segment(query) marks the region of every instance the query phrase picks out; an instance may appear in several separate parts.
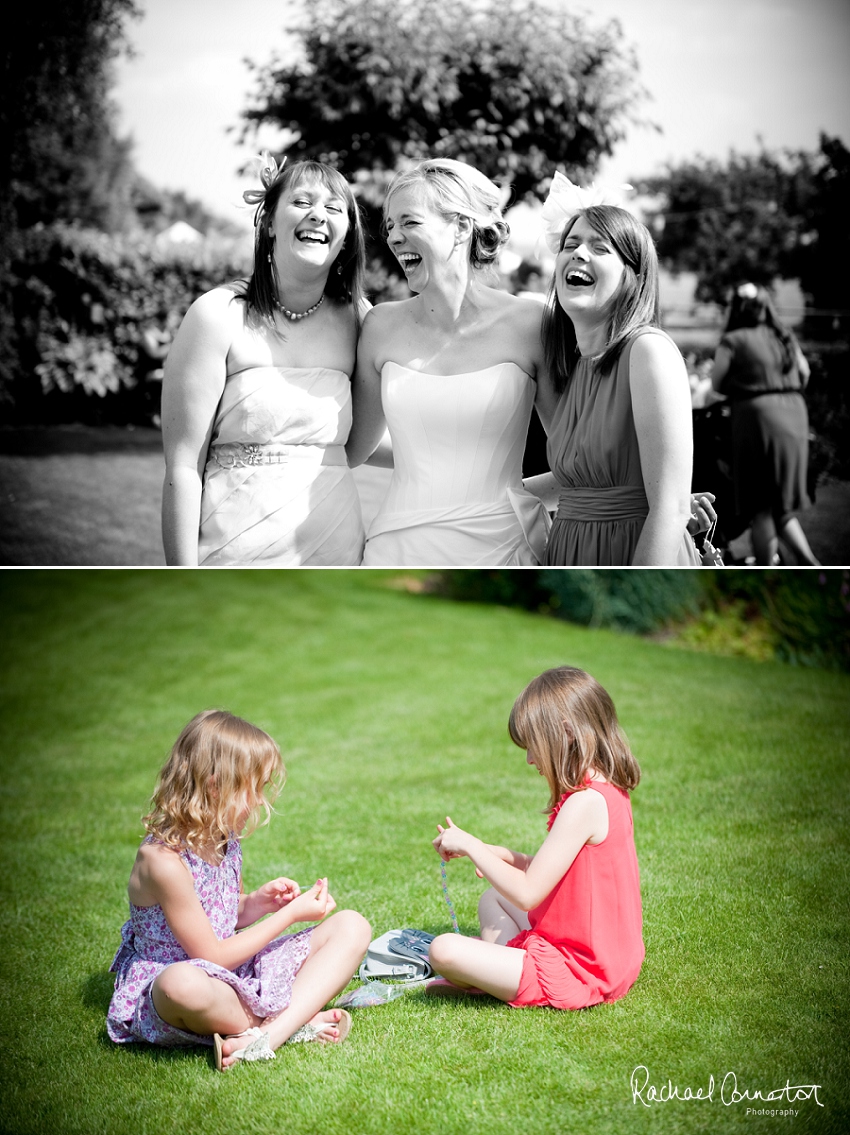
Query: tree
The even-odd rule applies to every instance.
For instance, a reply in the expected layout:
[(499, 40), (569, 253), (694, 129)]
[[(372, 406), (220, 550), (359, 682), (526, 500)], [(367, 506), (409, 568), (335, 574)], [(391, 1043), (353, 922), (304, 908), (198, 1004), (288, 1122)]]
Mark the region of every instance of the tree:
[(120, 227), (122, 203), (128, 199), (132, 177), (128, 142), (117, 139), (113, 129), (113, 110), (108, 96), (111, 83), (111, 62), (124, 45), (124, 20), (140, 14), (134, 0), (75, 0), (74, 4), (48, 0), (16, 12), (14, 27), (5, 39), (0, 86), (0, 114), (4, 143), (0, 151), (0, 223), (5, 239), (11, 230), (57, 220), (70, 220), (105, 229)]
[(652, 220), (658, 239), (658, 251), (663, 262), (673, 271), (692, 271), (698, 276), (697, 299), (724, 303), (730, 287), (745, 280), (769, 285), (777, 278), (798, 279), (811, 304), (819, 309), (850, 310), (850, 285), (845, 268), (850, 250), (850, 226), (846, 204), (850, 194), (850, 154), (839, 140), (821, 136), (819, 152), (789, 151), (774, 153), (764, 150), (753, 156), (731, 154), (727, 163), (701, 158), (668, 167), (666, 174), (645, 180), (640, 189), (663, 199)]
[(468, 161), (502, 184), (512, 184), (517, 197), (543, 193), (556, 164), (580, 178), (593, 173), (602, 157), (612, 152), (645, 95), (637, 80), (637, 65), (616, 20), (597, 30), (561, 8), (530, 0), (319, 0), (308, 8), (302, 26), (291, 29), (302, 44), (302, 58), (285, 64), (277, 56), (265, 68), (252, 64), (258, 83), (254, 105), (244, 112), (244, 135), (268, 122), (298, 135), (288, 149), (293, 155), (330, 161), (351, 176), (362, 170), (393, 171), (402, 160), (442, 155)]

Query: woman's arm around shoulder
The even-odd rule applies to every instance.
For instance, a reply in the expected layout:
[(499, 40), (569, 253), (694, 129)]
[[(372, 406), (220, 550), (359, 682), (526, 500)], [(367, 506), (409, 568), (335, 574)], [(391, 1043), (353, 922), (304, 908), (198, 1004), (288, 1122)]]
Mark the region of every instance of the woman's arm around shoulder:
[(349, 464), (352, 468), (362, 464), (372, 455), (384, 434), (386, 426), (381, 397), (381, 361), (379, 356), (392, 326), (393, 310), (399, 305), (395, 303), (379, 304), (367, 312), (362, 325), (357, 351), (357, 361), (352, 385), (353, 417), (352, 427), (346, 447)]
[(685, 363), (676, 345), (664, 335), (646, 334), (638, 337), (631, 347), (629, 375), (633, 415), (639, 450), (642, 473), (649, 509), (633, 559), (632, 565), (655, 566), (674, 566), (689, 517), (693, 454), (693, 428), (690, 389)]
[(216, 412), (226, 380), (227, 357), (241, 313), (233, 288), (228, 286), (214, 289), (200, 297), (190, 307), (177, 333), (165, 363), (162, 398), (162, 429), (166, 466), (162, 507), (163, 540), (167, 563), (196, 567), (203, 472)]

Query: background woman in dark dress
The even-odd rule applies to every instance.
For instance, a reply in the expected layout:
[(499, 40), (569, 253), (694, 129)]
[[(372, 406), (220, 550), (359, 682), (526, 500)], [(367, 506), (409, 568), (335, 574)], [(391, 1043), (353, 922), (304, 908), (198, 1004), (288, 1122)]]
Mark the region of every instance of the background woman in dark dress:
[(733, 470), (737, 511), (751, 523), (756, 562), (760, 565), (773, 565), (781, 540), (784, 554), (800, 565), (817, 565), (800, 523), (793, 513), (810, 505), (807, 488), (808, 442), (808, 415), (803, 393), (810, 371), (793, 333), (782, 325), (766, 288), (745, 282), (735, 292), (722, 338), (716, 352), (712, 380), (715, 389), (730, 399), (732, 409)]

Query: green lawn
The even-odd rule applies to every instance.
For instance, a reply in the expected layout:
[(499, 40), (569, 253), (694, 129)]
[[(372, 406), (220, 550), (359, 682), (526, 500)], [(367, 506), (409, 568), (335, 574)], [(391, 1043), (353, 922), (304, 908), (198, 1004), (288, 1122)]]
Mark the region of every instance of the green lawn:
[[(400, 590), (390, 572), (6, 571), (0, 575), (3, 650), (0, 1130), (17, 1135), (204, 1133), (550, 1135), (560, 1133), (850, 1131), (848, 987), (850, 678), (846, 675), (711, 657), (507, 609), (457, 604)], [(396, 926), (450, 929), (431, 838), (445, 813), (485, 838), (532, 851), (544, 836), (546, 788), (506, 736), (512, 699), (533, 675), (561, 661), (588, 668), (610, 690), (645, 775), (633, 799), (644, 900), (646, 965), (624, 1001), (576, 1013), (510, 1009), (488, 999), (431, 1000), (416, 991), (384, 1007), (359, 1010), (345, 1045), (283, 1048), (275, 1061), (216, 1075), (209, 1051), (111, 1045), (103, 1023), (112, 985), (108, 969), (127, 910), (126, 883), (156, 773), (184, 722), (202, 707), (222, 705), (268, 729), (281, 743), (289, 777), (272, 824), (245, 843), (245, 888), (282, 873), (307, 883), (326, 873), (339, 904), (363, 911), (377, 933)], [(740, 1092), (818, 1084), (818, 1100), (723, 1104), (719, 1085), (733, 1072)], [(467, 862), (449, 866), (449, 881), (462, 929), (473, 932), (480, 882)], [(714, 1076), (714, 1100), (634, 1101), (629, 1078), (638, 1065), (648, 1068), (652, 1085), (706, 1092)], [(756, 1110), (796, 1110), (796, 1117), (747, 1114)]]

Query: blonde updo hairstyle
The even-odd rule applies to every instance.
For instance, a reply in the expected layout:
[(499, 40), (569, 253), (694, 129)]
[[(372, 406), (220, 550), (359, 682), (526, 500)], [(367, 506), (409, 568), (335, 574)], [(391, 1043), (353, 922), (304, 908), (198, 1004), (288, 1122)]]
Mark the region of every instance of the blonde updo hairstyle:
[(469, 257), (472, 268), (483, 269), (495, 265), (500, 252), (510, 235), (510, 227), (502, 218), (500, 190), (498, 186), (478, 170), (462, 162), (451, 159), (428, 159), (398, 174), (391, 183), (384, 202), (384, 223), (393, 194), (403, 188), (416, 185), (425, 185), (433, 208), (447, 220), (465, 217), (473, 223)]
[(547, 811), (551, 812), (565, 793), (588, 787), (587, 777), (594, 769), (618, 788), (630, 790), (636, 787), (640, 778), (640, 770), (618, 721), (614, 704), (608, 693), (591, 675), (580, 669), (564, 666), (547, 670), (532, 681), (514, 702), (509, 721), (509, 735), (516, 745), (532, 754), (549, 787), (550, 799)]
[(222, 849), (234, 833), (234, 826), (241, 813), (247, 810), (248, 816), (242, 835), (248, 835), (259, 826), (268, 823), (274, 801), (283, 785), (285, 771), (278, 745), (268, 734), (241, 718), (222, 710), (207, 710), (198, 714), (184, 727), (159, 775), (150, 810), (143, 820), (148, 835), (176, 851), (188, 849), (199, 853)]

